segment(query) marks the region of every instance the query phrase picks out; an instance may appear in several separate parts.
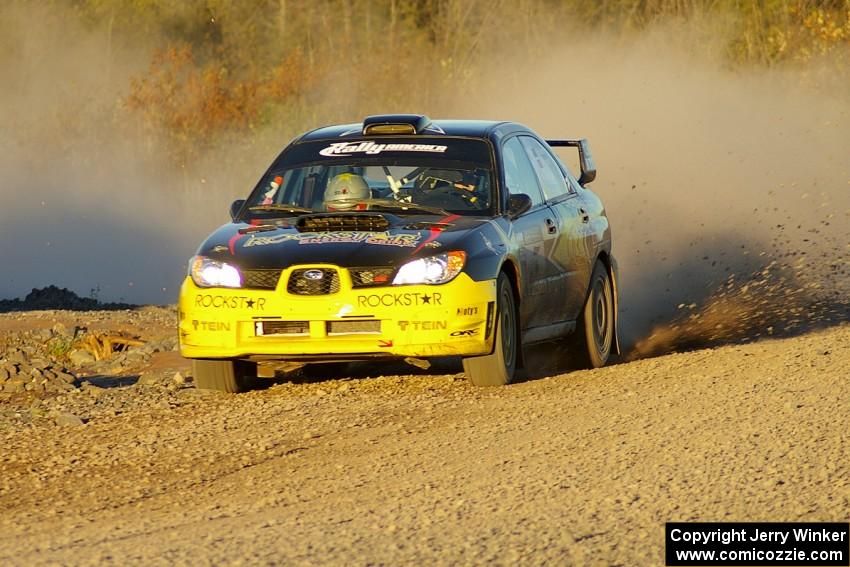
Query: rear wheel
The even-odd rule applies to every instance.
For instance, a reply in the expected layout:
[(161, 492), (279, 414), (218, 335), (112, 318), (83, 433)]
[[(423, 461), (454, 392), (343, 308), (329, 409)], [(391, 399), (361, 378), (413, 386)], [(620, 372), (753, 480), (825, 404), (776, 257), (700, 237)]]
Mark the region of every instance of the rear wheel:
[(502, 272), (497, 281), (497, 311), (495, 343), (493, 353), (485, 356), (467, 358), (463, 359), (463, 367), (468, 380), (475, 386), (495, 386), (506, 385), (513, 380), (516, 370), (519, 342), (519, 338), (516, 309), (512, 285), (509, 278)]
[(196, 359), (192, 361), (193, 380), (197, 388), (234, 393), (242, 392), (248, 390), (252, 381), (257, 375), (257, 363), (239, 360), (218, 360)]
[(590, 280), (590, 290), (575, 333), (573, 346), (570, 351), (579, 367), (586, 368), (597, 368), (605, 365), (610, 355), (614, 336), (613, 287), (607, 269), (601, 261), (597, 261)]

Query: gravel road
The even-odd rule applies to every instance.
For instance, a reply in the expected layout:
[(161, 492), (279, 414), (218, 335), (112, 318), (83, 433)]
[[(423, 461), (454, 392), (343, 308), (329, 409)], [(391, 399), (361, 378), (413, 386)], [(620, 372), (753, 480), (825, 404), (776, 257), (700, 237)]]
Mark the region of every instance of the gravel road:
[[(62, 564), (287, 564), (389, 565), (408, 564), (537, 564), (662, 565), (664, 521), (849, 521), (850, 510), (850, 325), (845, 324), (801, 335), (648, 358), (595, 370), (541, 377), (504, 388), (478, 389), (469, 386), (458, 368), (437, 369), (458, 373), (378, 376), (375, 369), (363, 368), (352, 377), (310, 381), (295, 377), (262, 390), (236, 396), (198, 391), (184, 378), (188, 365), (173, 352), (154, 352), (139, 368), (128, 355), (125, 376), (110, 377), (76, 368), (74, 390), (54, 395), (13, 394), (0, 398), (0, 565)], [(102, 322), (98, 313), (55, 312), (38, 315), (0, 314), (0, 334), (29, 333), (60, 319), (68, 326)], [(145, 316), (132, 311), (111, 312), (112, 319), (151, 341), (165, 338), (174, 310), (149, 307)]]

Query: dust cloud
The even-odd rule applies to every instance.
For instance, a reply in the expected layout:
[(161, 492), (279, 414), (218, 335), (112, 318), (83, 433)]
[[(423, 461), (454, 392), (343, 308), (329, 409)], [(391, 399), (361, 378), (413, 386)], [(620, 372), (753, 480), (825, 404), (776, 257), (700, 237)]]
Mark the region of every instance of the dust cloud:
[[(794, 70), (731, 70), (722, 63), (721, 41), (705, 31), (676, 24), (629, 37), (575, 31), (543, 40), (514, 57), (501, 57), (486, 81), (458, 85), (456, 101), (436, 108), (390, 108), (386, 111), (421, 111), (436, 117), (518, 120), (549, 137), (588, 137), (600, 172), (592, 187), (604, 198), (614, 230), (614, 250), (620, 264), (622, 334), (632, 356), (647, 356), (681, 347), (788, 332), (847, 318), (850, 200), (850, 81), (830, 62)], [(123, 124), (121, 102), (131, 77), (145, 69), (152, 49), (121, 47), (106, 29), (77, 29), (60, 13), (23, 14), (0, 10), (0, 58), (4, 79), (0, 86), (0, 196), (0, 298), (24, 296), (31, 288), (55, 284), (108, 301), (173, 303), (188, 258), (207, 232), (226, 220), (229, 201), (244, 195), (286, 139), (268, 135), (269, 146), (255, 148), (251, 156), (212, 155), (175, 173), (157, 147), (157, 139)], [(36, 19), (44, 33), (28, 33)]]
[[(123, 44), (105, 27), (84, 27), (67, 7), (17, 3), (0, 7), (0, 130), (0, 197), (0, 298), (24, 297), (30, 290), (54, 284), (103, 301), (173, 304), (190, 256), (211, 229), (227, 220), (229, 201), (245, 194), (274, 152), (258, 152), (257, 162), (232, 164), (220, 156), (208, 156), (218, 165), (206, 175), (188, 174), (190, 163), (176, 171), (156, 136), (138, 129), (123, 106), (131, 78), (144, 72), (158, 39), (152, 38), (148, 47)], [(234, 171), (244, 166), (244, 177)]]
[(676, 27), (659, 27), (637, 38), (585, 37), (567, 47), (546, 51), (531, 66), (501, 65), (508, 75), (491, 85), (496, 103), (466, 106), (487, 117), (520, 120), (548, 137), (588, 137), (600, 171), (592, 187), (604, 200), (613, 229), (614, 251), (621, 269), (621, 333), (629, 357), (648, 356), (679, 348), (793, 332), (850, 318), (850, 265), (850, 85), (845, 64), (836, 76), (836, 61), (816, 63), (804, 69), (776, 71), (731, 70), (722, 64), (710, 35)]

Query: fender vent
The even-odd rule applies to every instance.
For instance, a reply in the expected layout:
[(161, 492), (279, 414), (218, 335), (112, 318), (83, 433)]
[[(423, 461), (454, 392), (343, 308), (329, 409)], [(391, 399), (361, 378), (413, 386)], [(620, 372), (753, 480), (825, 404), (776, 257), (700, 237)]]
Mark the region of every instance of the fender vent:
[(453, 225), (448, 223), (432, 222), (418, 222), (409, 224), (403, 227), (406, 230), (433, 230), (440, 231), (445, 230), (452, 227)]

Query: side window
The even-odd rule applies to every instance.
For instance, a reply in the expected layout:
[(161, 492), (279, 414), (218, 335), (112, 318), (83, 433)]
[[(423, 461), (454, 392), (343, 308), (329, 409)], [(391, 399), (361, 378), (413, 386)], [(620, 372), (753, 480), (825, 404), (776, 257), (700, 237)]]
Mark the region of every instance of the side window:
[(535, 139), (528, 136), (520, 136), (522, 144), (525, 148), (540, 182), (544, 194), (547, 200), (550, 200), (571, 192), (568, 186), (562, 171), (546, 149)]
[(581, 187), (575, 177), (569, 169), (565, 167), (567, 174), (566, 176), (568, 180), (569, 189), (570, 193), (577, 193)]
[(544, 200), (533, 169), (517, 136), (507, 141), (502, 148), (502, 153), (507, 191), (512, 194), (525, 193), (531, 197), (533, 205), (542, 204)]
[(571, 169), (567, 165), (560, 157), (556, 155), (556, 160), (562, 171), (565, 172), (565, 176), (567, 181), (568, 189), (570, 193), (577, 193), (581, 187), (578, 183), (577, 178), (573, 174)]

